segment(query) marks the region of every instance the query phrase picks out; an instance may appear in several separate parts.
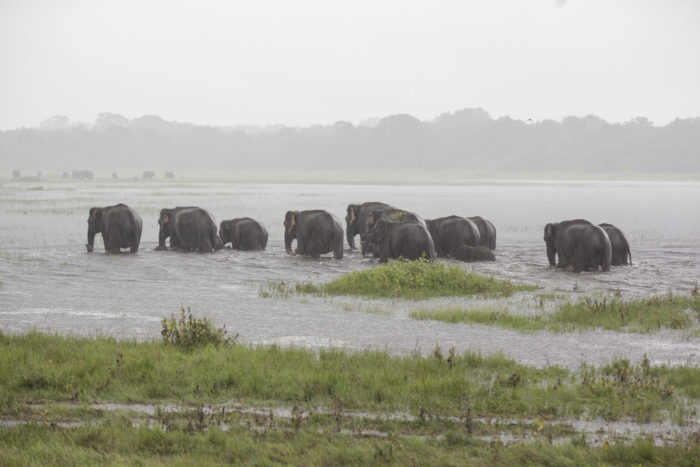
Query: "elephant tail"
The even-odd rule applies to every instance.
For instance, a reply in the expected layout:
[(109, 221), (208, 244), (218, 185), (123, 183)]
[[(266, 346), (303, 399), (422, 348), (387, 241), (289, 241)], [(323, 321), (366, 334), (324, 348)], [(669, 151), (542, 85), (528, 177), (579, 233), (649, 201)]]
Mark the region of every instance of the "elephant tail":
[(628, 247), (627, 252), (627, 254), (629, 258), (629, 263), (630, 267), (632, 265), (632, 261), (631, 252)]

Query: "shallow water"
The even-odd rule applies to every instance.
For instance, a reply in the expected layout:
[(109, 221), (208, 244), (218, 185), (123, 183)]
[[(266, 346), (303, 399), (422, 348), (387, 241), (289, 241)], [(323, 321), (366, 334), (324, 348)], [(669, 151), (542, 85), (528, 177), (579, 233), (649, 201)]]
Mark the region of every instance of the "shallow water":
[[(347, 204), (380, 200), (431, 218), (453, 214), (482, 215), (497, 225), (498, 237), (495, 263), (457, 263), (472, 271), (543, 287), (538, 293), (552, 293), (566, 297), (619, 292), (627, 298), (672, 292), (687, 295), (700, 278), (700, 206), (700, 182), (467, 182), (461, 184), (413, 186), (110, 182), (106, 183), (5, 184), (0, 189), (0, 329), (16, 333), (34, 328), (81, 335), (104, 334), (141, 339), (158, 337), (162, 318), (187, 306), (240, 336), (246, 343), (275, 343), (313, 347), (339, 346), (354, 349), (373, 348), (397, 353), (428, 352), (436, 347), (503, 353), (524, 363), (576, 366), (583, 362), (602, 363), (618, 357), (640, 362), (646, 352), (652, 362), (700, 364), (700, 342), (682, 331), (643, 335), (596, 331), (578, 334), (523, 334), (495, 328), (413, 320), (407, 316), (411, 309), (450, 305), (489, 307), (483, 300), (445, 299), (417, 302), (314, 297), (260, 298), (258, 289), (270, 281), (329, 281), (346, 272), (373, 266), (377, 262), (347, 248), (343, 260), (335, 261), (330, 254), (317, 260), (285, 255), (282, 222), (287, 209), (327, 209), (343, 221)], [(154, 251), (158, 234), (157, 216), (160, 208), (194, 204), (208, 209), (218, 220), (249, 216), (265, 224), (271, 237), (266, 252), (239, 252), (228, 249), (211, 254)], [(552, 270), (548, 266), (542, 234), (545, 223), (581, 217), (597, 223), (610, 222), (622, 229), (631, 244), (633, 267), (614, 267), (610, 273), (575, 273)], [(135, 255), (105, 255), (98, 235), (93, 255), (85, 252), (88, 208), (108, 205), (124, 202), (138, 211), (145, 221), (140, 252)], [(515, 312), (527, 313), (535, 300), (518, 295), (506, 304)]]

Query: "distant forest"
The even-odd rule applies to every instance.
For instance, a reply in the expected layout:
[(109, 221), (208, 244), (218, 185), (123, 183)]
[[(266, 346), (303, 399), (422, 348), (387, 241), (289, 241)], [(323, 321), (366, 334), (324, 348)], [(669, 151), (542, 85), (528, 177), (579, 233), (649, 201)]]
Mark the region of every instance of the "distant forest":
[(5, 170), (48, 171), (141, 169), (204, 170), (317, 169), (408, 169), (498, 171), (502, 172), (569, 171), (592, 173), (621, 172), (700, 172), (700, 118), (678, 119), (665, 126), (656, 126), (643, 117), (623, 123), (609, 123), (596, 116), (566, 117), (561, 122), (550, 120), (536, 122), (515, 120), (508, 117), (494, 119), (483, 109), (465, 109), (441, 115), (430, 121), (421, 121), (409, 115), (395, 115), (357, 125), (346, 122), (300, 128), (280, 126), (213, 127), (166, 121), (156, 116), (145, 116), (131, 120), (117, 114), (103, 113), (91, 124), (72, 123), (66, 116), (53, 116), (37, 128), (25, 128), (0, 132), (0, 162)]

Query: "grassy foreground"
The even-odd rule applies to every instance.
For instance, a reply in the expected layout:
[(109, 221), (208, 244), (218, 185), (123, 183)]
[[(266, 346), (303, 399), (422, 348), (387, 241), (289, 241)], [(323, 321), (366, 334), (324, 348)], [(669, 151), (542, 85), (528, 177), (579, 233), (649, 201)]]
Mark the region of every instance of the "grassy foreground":
[(43, 400), (88, 402), (103, 400), (119, 402), (144, 402), (166, 400), (188, 403), (231, 401), (331, 406), (341, 401), (347, 409), (420, 412), (443, 415), (461, 413), (467, 398), (473, 414), (480, 416), (578, 417), (585, 413), (589, 416), (610, 420), (629, 418), (642, 421), (682, 419), (700, 396), (700, 369), (680, 366), (649, 366), (647, 361), (635, 365), (623, 360), (601, 368), (583, 367), (575, 371), (553, 366), (538, 368), (522, 365), (501, 356), (484, 357), (473, 353), (459, 355), (436, 347), (430, 356), (393, 356), (377, 351), (350, 353), (332, 349), (316, 352), (305, 349), (235, 345), (206, 346), (186, 351), (158, 342), (117, 341), (111, 338), (76, 338), (31, 333), (17, 336), (0, 334), (0, 413), (12, 413), (20, 401)]
[(49, 428), (39, 425), (24, 426), (13, 430), (0, 430), (0, 465), (52, 465), (125, 464), (174, 465), (226, 465), (235, 464), (258, 465), (575, 465), (634, 465), (693, 466), (700, 462), (700, 447), (693, 441), (676, 445), (655, 446), (651, 440), (639, 439), (631, 443), (612, 443), (597, 447), (587, 447), (583, 439), (556, 446), (544, 439), (531, 443), (505, 446), (454, 433), (442, 438), (390, 437), (385, 438), (357, 437), (335, 432), (320, 434), (316, 431), (300, 429), (255, 431), (239, 427), (227, 432), (214, 427), (202, 432), (136, 427), (126, 420), (110, 419), (99, 425), (67, 429)]
[[(651, 463), (685, 465), (700, 461), (699, 440), (689, 437), (659, 448), (647, 439), (592, 445), (573, 428), (553, 423), (557, 420), (588, 418), (611, 420), (664, 421), (680, 424), (694, 423), (700, 395), (700, 370), (692, 367), (650, 366), (646, 360), (637, 365), (622, 360), (600, 368), (584, 366), (574, 371), (558, 367), (532, 368), (498, 356), (485, 357), (472, 353), (460, 354), (436, 347), (430, 356), (395, 356), (373, 351), (349, 353), (338, 350), (313, 351), (290, 348), (245, 346), (225, 341), (220, 345), (183, 346), (158, 342), (119, 341), (112, 338), (80, 338), (40, 334), (0, 335), (0, 418), (33, 422), (0, 430), (0, 464), (91, 463), (198, 463), (407, 464), (532, 463), (543, 464)], [(192, 409), (179, 415), (156, 412), (154, 424), (121, 413), (108, 413), (91, 405), (100, 402), (178, 404)], [(293, 407), (289, 418), (282, 420), (267, 415), (203, 412), (203, 405), (232, 402), (260, 407)], [(503, 445), (484, 440), (483, 436), (498, 436), (503, 429), (515, 436), (529, 436), (532, 442)], [(521, 420), (499, 427), (489, 420)], [(563, 444), (547, 441), (564, 436)], [(350, 412), (378, 415), (348, 416)], [(405, 413), (407, 418), (394, 418), (396, 413)]]
[(457, 308), (451, 308), (439, 310), (423, 310), (411, 312), (410, 316), (417, 319), (429, 319), (452, 323), (467, 323), (498, 326), (524, 332), (530, 332), (544, 330), (552, 332), (569, 332), (578, 330), (600, 328), (610, 330), (643, 333), (648, 333), (661, 329), (685, 329), (693, 325), (693, 322), (700, 319), (700, 299), (697, 295), (685, 296), (666, 296), (632, 301), (584, 298), (576, 303), (567, 303), (559, 306), (555, 313), (530, 316), (511, 315), (507, 310), (465, 310)]
[(334, 295), (350, 295), (374, 298), (392, 298), (425, 299), (435, 297), (477, 295), (491, 297), (509, 296), (516, 291), (532, 291), (538, 287), (527, 285), (515, 285), (508, 281), (503, 281), (469, 272), (459, 266), (422, 259), (413, 261), (397, 260), (365, 270), (352, 272), (326, 284), (297, 284), (293, 289), (282, 283), (268, 284), (267, 288), (261, 289), (260, 295), (264, 297), (275, 296), (283, 296), (293, 293), (304, 293)]

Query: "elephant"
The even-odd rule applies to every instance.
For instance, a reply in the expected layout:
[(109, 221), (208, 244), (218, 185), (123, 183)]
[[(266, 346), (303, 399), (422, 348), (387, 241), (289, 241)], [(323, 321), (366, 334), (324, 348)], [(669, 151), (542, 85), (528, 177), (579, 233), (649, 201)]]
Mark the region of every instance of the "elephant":
[(480, 241), (479, 246), (484, 246), (492, 250), (496, 249), (496, 228), (489, 220), (485, 219), (480, 216), (473, 216), (467, 218), (475, 223), (479, 231), (480, 237)]
[(490, 254), (486, 255), (480, 250), (475, 250), (480, 244), (480, 236), (478, 228), (472, 220), (454, 215), (446, 217), (426, 220), (427, 228), (431, 235), (434, 244), (436, 255), (439, 257), (449, 256), (467, 261), (474, 261), (478, 259), (482, 259), (495, 260), (495, 256), (486, 248), (484, 247)]
[[(582, 219), (575, 219), (560, 222), (558, 223), (549, 223), (545, 226), (544, 233), (544, 239), (547, 249), (547, 254), (550, 266), (564, 267), (568, 266), (565, 259), (562, 262), (562, 256), (558, 254), (556, 241), (559, 232), (566, 230), (569, 226), (578, 224), (591, 225), (589, 221)], [(557, 265), (557, 258), (559, 262)]]
[(159, 220), (160, 229), (159, 234), (159, 244), (156, 250), (166, 250), (165, 241), (170, 236), (170, 247), (201, 252), (211, 252), (223, 248), (223, 244), (217, 233), (216, 223), (212, 215), (207, 211), (198, 207), (178, 207), (170, 209), (161, 209)]
[(389, 206), (389, 207), (382, 209), (377, 209), (370, 211), (367, 220), (367, 224), (365, 237), (366, 239), (361, 243), (363, 256), (369, 252), (372, 253), (376, 258), (379, 254), (376, 249), (376, 244), (369, 240), (367, 234), (374, 226), (379, 219), (383, 219), (395, 222), (410, 222), (418, 224), (427, 229), (427, 225), (424, 219), (415, 213)]
[[(335, 259), (343, 259), (343, 228), (337, 217), (325, 210), (307, 210), (305, 211), (287, 211), (284, 222), (285, 232), (284, 238), (286, 253), (293, 256), (297, 254), (306, 255), (317, 258), (322, 254), (333, 252)], [(293, 252), (291, 244), (295, 238), (297, 242), (297, 249)]]
[[(547, 234), (554, 235), (554, 247), (558, 260), (558, 267), (563, 268), (571, 266), (576, 273), (585, 270), (596, 271), (599, 267), (605, 272), (610, 271), (612, 256), (612, 247), (607, 234), (603, 228), (591, 224), (587, 221), (579, 219), (572, 221), (566, 221), (558, 224), (548, 224), (545, 228), (545, 241), (547, 242)], [(548, 256), (550, 252), (548, 243)]]
[(268, 233), (265, 227), (259, 221), (246, 217), (221, 221), (219, 229), (219, 235), (223, 245), (230, 243), (233, 250), (265, 250), (268, 239)]
[(97, 233), (101, 233), (106, 252), (111, 253), (119, 253), (121, 248), (129, 248), (131, 253), (137, 252), (139, 247), (142, 230), (142, 219), (135, 210), (124, 204), (119, 204), (102, 208), (94, 207), (89, 210), (87, 242), (86, 247), (89, 253), (93, 252), (94, 242), (94, 238)]
[(362, 204), (349, 204), (347, 207), (347, 214), (345, 218), (346, 222), (346, 233), (348, 245), (353, 249), (357, 249), (354, 239), (355, 235), (360, 235), (361, 241), (364, 241), (367, 230), (367, 224), (370, 211), (387, 209), (389, 208), (393, 209), (390, 205), (380, 202), (366, 202)]
[(413, 221), (392, 221), (381, 217), (373, 225), (367, 235), (367, 241), (374, 246), (374, 251), (379, 257), (381, 263), (386, 263), (389, 258), (398, 258), (402, 257), (409, 260), (413, 260), (423, 257), (430, 260), (434, 260), (436, 255), (432, 238), (426, 227)]
[(612, 259), (611, 264), (614, 266), (627, 265), (629, 260), (629, 265), (631, 265), (632, 261), (630, 249), (628, 242), (621, 230), (612, 224), (604, 223), (598, 225), (604, 229), (608, 236), (612, 247)]

